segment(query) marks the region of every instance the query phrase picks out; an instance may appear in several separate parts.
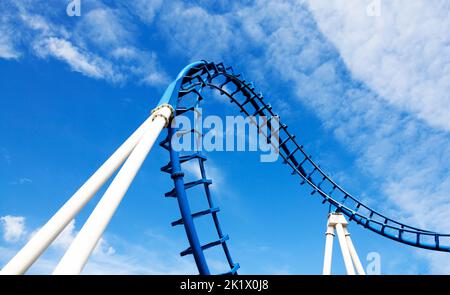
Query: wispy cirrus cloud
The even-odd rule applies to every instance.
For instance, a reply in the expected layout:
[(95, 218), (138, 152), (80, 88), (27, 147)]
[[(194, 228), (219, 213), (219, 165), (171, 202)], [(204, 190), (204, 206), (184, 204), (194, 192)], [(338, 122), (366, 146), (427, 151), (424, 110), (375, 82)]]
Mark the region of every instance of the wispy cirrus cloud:
[(380, 16), (371, 17), (367, 13), (367, 6), (375, 1), (345, 0), (309, 1), (309, 6), (314, 14), (320, 28), (326, 36), (336, 47), (355, 78), (363, 81), (389, 103), (413, 114), (432, 126), (450, 132), (450, 102), (449, 98), (450, 88), (450, 38), (448, 32), (450, 25), (449, 11), (450, 3), (443, 1), (436, 1), (418, 0), (380, 1)]
[[(335, 134), (338, 139), (352, 150), (358, 157), (357, 164), (361, 170), (378, 180), (381, 193), (388, 201), (384, 207), (394, 215), (407, 220), (411, 223), (443, 231), (449, 231), (446, 214), (449, 210), (450, 202), (448, 196), (450, 177), (449, 166), (450, 162), (449, 153), (450, 139), (447, 133), (427, 122), (419, 115), (390, 102), (392, 96), (384, 95), (355, 79), (353, 66), (348, 67), (340, 60), (341, 52), (334, 52), (330, 42), (316, 30), (301, 25), (306, 19), (301, 19), (288, 30), (283, 28), (284, 46), (277, 47), (269, 54), (276, 59), (288, 56), (297, 56), (299, 63), (275, 63), (275, 67), (284, 79), (293, 83), (299, 89), (297, 94), (300, 100), (311, 108)], [(438, 96), (430, 95), (421, 102), (429, 109), (439, 110), (445, 104), (440, 93)], [(359, 19), (367, 19), (366, 6), (359, 4), (353, 7), (338, 1), (343, 4), (341, 8), (348, 14), (359, 14)], [(417, 56), (417, 62), (432, 64), (436, 62), (445, 67), (444, 59), (450, 59), (450, 53), (443, 50), (441, 60), (430, 59)], [(409, 37), (410, 27), (400, 20), (391, 20), (397, 25), (392, 27), (399, 36), (404, 30)], [(399, 60), (406, 54), (414, 55), (408, 49), (409, 43), (418, 44), (406, 37), (405, 54), (397, 53)], [(433, 80), (434, 75), (425, 73), (422, 78), (435, 83), (436, 88), (440, 88), (440, 79)], [(349, 62), (363, 69), (365, 63), (349, 56)], [(435, 35), (429, 27), (430, 43), (435, 39), (440, 39), (440, 28)], [(301, 46), (295, 46), (295, 41), (301, 36), (310, 41)], [(409, 83), (413, 83), (418, 79), (413, 75), (405, 75), (402, 79)], [(370, 61), (376, 67), (384, 63), (384, 57)], [(376, 79), (384, 79), (386, 83), (391, 83), (391, 75), (383, 74)], [(421, 12), (420, 5), (431, 5), (427, 3), (414, 3), (415, 13)], [(348, 17), (343, 13), (338, 17), (344, 18), (343, 22), (350, 23), (355, 17)], [(339, 40), (345, 45), (354, 40), (348, 36)], [(389, 40), (378, 40), (380, 47), (391, 44)], [(297, 19), (285, 10), (286, 15), (291, 21)], [(334, 25), (335, 30), (340, 30), (344, 26)], [(393, 11), (398, 12), (399, 8), (391, 7)], [(313, 6), (320, 6), (318, 0)], [(388, 70), (396, 71), (394, 66)]]
[[(46, 4), (37, 5), (30, 1), (17, 2), (7, 1), (1, 3), (0, 7), (5, 15), (0, 20), (0, 57), (7, 59), (16, 59), (23, 56), (28, 52), (32, 52), (39, 58), (54, 58), (69, 65), (70, 69), (91, 78), (104, 80), (114, 83), (123, 83), (132, 78), (145, 85), (158, 86), (168, 82), (168, 76), (160, 65), (155, 52), (147, 48), (139, 48), (135, 33), (132, 29), (132, 14), (108, 7), (101, 2), (87, 1), (83, 3), (83, 14), (76, 20), (75, 25), (68, 23), (69, 17), (64, 15), (68, 19), (63, 19), (55, 12), (57, 8)], [(57, 3), (63, 9), (68, 4), (63, 1)], [(13, 32), (15, 37), (11, 38)]]
[(163, 0), (155, 0), (151, 1), (141, 0), (133, 0), (120, 3), (123, 5), (133, 14), (139, 17), (142, 22), (148, 25), (153, 23), (157, 13), (159, 12), (163, 4)]
[(8, 215), (0, 217), (0, 223), (2, 227), (3, 233), (3, 238), (6, 242), (11, 243), (17, 242), (21, 240), (26, 234), (27, 233), (25, 227), (25, 218), (21, 216), (15, 216)]
[(200, 6), (194, 5), (181, 1), (175, 1), (164, 7), (160, 17), (159, 27), (172, 46), (170, 48), (176, 52), (181, 52), (185, 55), (189, 55), (190, 59), (196, 60), (201, 59), (206, 59), (215, 60), (232, 51), (239, 44), (238, 40), (233, 38), (239, 37), (233, 29), (234, 27), (228, 14), (214, 14)]
[(49, 37), (38, 41), (34, 44), (33, 48), (39, 57), (44, 58), (52, 57), (65, 62), (70, 66), (73, 71), (79, 72), (89, 77), (100, 79), (105, 79), (114, 82), (124, 81), (124, 76), (114, 70), (112, 63), (109, 62), (97, 56), (81, 50), (68, 41), (67, 40), (53, 37)]
[(6, 30), (7, 29), (0, 28), (0, 58), (9, 59), (16, 59), (20, 57), (22, 55), (15, 49), (14, 45), (14, 41), (13, 43), (12, 38)]
[[(15, 59), (20, 58), (21, 54), (17, 48), (17, 45), (14, 36), (18, 32), (16, 32), (15, 28), (10, 25), (11, 20), (12, 16), (7, 14), (2, 14), (0, 17), (0, 58), (7, 59)], [(0, 3), (0, 9), (2, 6)]]

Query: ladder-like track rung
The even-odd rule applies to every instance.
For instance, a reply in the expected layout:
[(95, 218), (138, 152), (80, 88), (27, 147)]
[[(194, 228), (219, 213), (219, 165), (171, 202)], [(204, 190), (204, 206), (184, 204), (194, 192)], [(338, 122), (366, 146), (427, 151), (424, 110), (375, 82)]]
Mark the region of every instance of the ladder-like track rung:
[(285, 145), (288, 141), (293, 140), (295, 139), (295, 135), (291, 136), (288, 135), (287, 138), (282, 141), (279, 145), (281, 147), (285, 146)]
[(337, 187), (334, 183), (332, 188), (328, 193), (329, 196), (333, 196), (332, 195), (336, 189)]
[(286, 159), (284, 160), (283, 161), (284, 164), (287, 164), (287, 160), (290, 160), (292, 156), (302, 148), (302, 146), (296, 146), (296, 148), (290, 152), (290, 153), (286, 155)]
[(237, 87), (236, 90), (231, 93), (230, 96), (234, 97), (234, 95), (241, 91), (243, 88), (243, 86), (241, 85), (236, 85), (236, 83), (234, 83), (236, 86)]
[(222, 95), (222, 92), (226, 92), (223, 89), (223, 87), (227, 85), (229, 83), (233, 81), (230, 78), (226, 77), (224, 82), (220, 84), (219, 84), (218, 88), (220, 89), (218, 89), (221, 93)]
[(264, 105), (254, 112), (253, 116), (259, 115), (263, 114), (262, 113), (265, 109), (269, 110), (273, 109), (272, 108), (270, 104), (264, 104)]
[(207, 84), (205, 80), (203, 78), (201, 74), (197, 74), (191, 78), (193, 79), (191, 80), (197, 79), (199, 83), (201, 83), (202, 86), (206, 86)]
[[(215, 246), (222, 244), (228, 240), (229, 240), (229, 236), (227, 234), (220, 239), (209, 243), (201, 246), (201, 249), (204, 250), (208, 249)], [(192, 254), (192, 248), (190, 247), (180, 253), (181, 256), (186, 256), (184, 255)]]
[[(274, 118), (278, 118), (279, 121), (279, 115), (271, 115), (267, 120), (260, 125), (260, 127), (265, 127), (263, 126), (268, 125), (269, 128), (271, 126), (268, 124), (272, 124), (270, 123)], [(273, 133), (275, 133), (274, 131)]]
[[(305, 171), (303, 170), (302, 166), (305, 162), (311, 158), (311, 156), (305, 156), (305, 158), (294, 168), (297, 169), (290, 173), (293, 175), (295, 175), (297, 172), (298, 171), (301, 173)], [(303, 174), (306, 175), (306, 174), (307, 173)], [(301, 169), (302, 171), (299, 170)]]
[[(209, 185), (212, 184), (212, 180), (210, 179), (200, 179), (200, 180), (189, 182), (184, 184), (184, 188), (187, 189), (189, 189), (196, 186), (201, 184), (205, 184)], [(165, 194), (166, 197), (176, 197), (176, 191), (177, 190), (173, 189), (172, 190), (166, 193)]]
[(246, 99), (241, 105), (241, 107), (243, 107), (250, 102), (255, 101), (255, 99), (259, 98), (261, 101), (262, 97), (262, 94), (258, 94), (260, 95), (254, 95), (251, 97)]
[(317, 167), (314, 167), (314, 168), (310, 173), (305, 176), (305, 179), (299, 184), (303, 185), (305, 184), (307, 180), (308, 180), (314, 184), (311, 178), (312, 175), (317, 171), (318, 171)]
[[(195, 89), (196, 88), (192, 88), (196, 86), (196, 84), (201, 84), (198, 82), (196, 83), (195, 83), (191, 85), (188, 86), (192, 86), (190, 88), (186, 89), (180, 89), (178, 93), (179, 97), (179, 98), (183, 97), (188, 94), (194, 91)], [(177, 115), (179, 114), (177, 111)]]
[(159, 143), (159, 145), (163, 148), (167, 150), (170, 150), (169, 141), (167, 136), (166, 138)]
[[(184, 163), (193, 159), (200, 159), (204, 161), (207, 160), (206, 156), (199, 152), (197, 152), (192, 154), (181, 156), (179, 158), (180, 164)], [(161, 171), (168, 173), (171, 173), (172, 170), (171, 163), (170, 161), (169, 163), (161, 168)]]
[[(349, 197), (349, 196), (346, 192), (343, 198), (342, 198), (340, 202), (341, 204), (345, 204), (347, 200)], [(361, 205), (361, 203), (358, 203), (356, 206), (355, 211), (358, 212)]]
[(199, 152), (197, 152), (189, 155), (186, 155), (179, 157), (180, 163), (183, 163), (189, 161), (193, 159), (198, 159), (207, 160), (206, 156)]
[(180, 107), (176, 109), (176, 115), (178, 116), (190, 111), (192, 111), (196, 108), (193, 106), (189, 107)]
[[(197, 212), (191, 215), (193, 218), (197, 218), (208, 214), (215, 213), (220, 211), (220, 209), (219, 207), (215, 207), (213, 208), (209, 208), (209, 209)], [(181, 218), (171, 223), (172, 226), (175, 226), (183, 224), (183, 218)]]
[(321, 179), (320, 184), (319, 182), (317, 186), (320, 190), (321, 188), (321, 187), (323, 184), (327, 179), (327, 177), (325, 176), (323, 176), (322, 181)]
[(403, 240), (404, 226), (405, 225), (401, 225), (401, 229), (400, 227), (399, 232), (398, 238), (401, 240)]
[(196, 186), (201, 184), (205, 184), (209, 185), (212, 184), (212, 180), (210, 179), (204, 179), (206, 178), (195, 181), (189, 182), (185, 184), (185, 189), (189, 189)]
[(232, 66), (229, 66), (224, 69), (226, 70), (224, 71), (229, 72), (233, 75), (235, 75), (234, 70)]

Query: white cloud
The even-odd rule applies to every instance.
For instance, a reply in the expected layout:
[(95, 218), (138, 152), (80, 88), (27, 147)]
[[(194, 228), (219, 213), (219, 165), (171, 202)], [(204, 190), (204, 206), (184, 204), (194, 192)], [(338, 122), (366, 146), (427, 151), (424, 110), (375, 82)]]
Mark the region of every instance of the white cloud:
[(9, 36), (0, 28), (0, 58), (9, 59), (15, 59), (19, 58), (21, 54), (15, 49), (13, 42), (11, 37)]
[(449, 97), (450, 89), (450, 36), (448, 32), (450, 25), (449, 13), (450, 9), (450, 3), (443, 1), (415, 0), (381, 1), (381, 14), (377, 17), (371, 17), (366, 14), (367, 7), (373, 0), (321, 0), (308, 1), (311, 8), (322, 31), (336, 46), (345, 62), (355, 78), (362, 80), (390, 103), (404, 110), (412, 113), (432, 126), (450, 132), (450, 101)]
[(125, 47), (121, 47), (115, 48), (112, 52), (112, 56), (117, 59), (122, 59), (127, 60), (134, 59), (138, 57), (140, 53), (133, 47), (123, 46)]
[(171, 49), (188, 54), (190, 59), (194, 60), (203, 59), (216, 60), (229, 53), (232, 48), (240, 43), (235, 40), (238, 36), (233, 28), (229, 14), (222, 15), (218, 14), (213, 14), (201, 7), (193, 5), (189, 5), (180, 1), (175, 1), (166, 6), (160, 17), (159, 27), (169, 41)]
[[(19, 33), (12, 26), (8, 25), (11, 17), (7, 14), (4, 13), (0, 15), (0, 58), (9, 59), (17, 59), (22, 55), (17, 48), (17, 45), (15, 41)], [(4, 3), (0, 3), (0, 11), (2, 11), (5, 6)]]
[[(99, 51), (98, 55), (113, 65), (112, 69), (123, 76), (124, 80), (125, 76), (138, 77), (137, 81), (143, 84), (151, 86), (159, 86), (168, 84), (169, 80), (167, 75), (160, 65), (156, 53), (149, 49), (141, 49), (136, 46), (135, 25), (132, 21), (134, 20), (130, 14), (127, 14), (127, 10), (112, 9), (106, 6), (102, 5), (87, 12), (80, 20), (74, 31), (75, 39), (78, 40), (87, 47), (91, 46)], [(129, 2), (130, 8), (142, 7), (149, 10), (150, 4), (145, 5), (139, 1)], [(159, 6), (154, 2), (155, 9)]]
[[(169, 80), (167, 76), (167, 75), (157, 71), (155, 71), (147, 74), (142, 80), (143, 83), (149, 85), (167, 85), (167, 83)], [(150, 71), (153, 71), (151, 68)]]
[(130, 68), (130, 72), (133, 72), (136, 76), (141, 77), (140, 82), (147, 85), (154, 86), (164, 86), (170, 84), (170, 79), (167, 74), (163, 71), (159, 65), (157, 57), (154, 52), (147, 53), (143, 52), (139, 52), (134, 58), (135, 62), (139, 64), (140, 66)]
[(51, 23), (46, 19), (42, 16), (37, 14), (31, 14), (23, 5), (20, 10), (22, 11), (19, 16), (25, 26), (43, 35), (49, 35), (57, 32), (66, 34), (67, 36), (68, 32), (63, 29), (63, 27), (59, 27)]
[(122, 23), (125, 16), (121, 15), (119, 11), (105, 7), (102, 8), (96, 8), (86, 12), (77, 24), (77, 33), (79, 37), (88, 40), (103, 49), (108, 49), (129, 43), (132, 39), (132, 33), (126, 28), (126, 24)]
[(43, 58), (50, 56), (54, 57), (67, 63), (74, 71), (79, 72), (89, 77), (100, 79), (101, 78), (114, 82), (118, 82), (124, 79), (122, 75), (115, 72), (111, 63), (95, 55), (83, 51), (79, 48), (75, 47), (71, 42), (63, 39), (52, 37), (42, 39), (35, 43), (33, 48), (37, 54), (39, 56)]
[[(83, 12), (74, 25), (68, 25), (58, 17), (57, 8), (44, 3), (37, 4), (31, 1), (21, 1), (8, 3), (0, 3), (0, 9), (5, 13), (0, 18), (0, 58), (17, 59), (27, 51), (19, 52), (15, 43), (30, 47), (31, 51), (41, 58), (54, 58), (68, 64), (73, 71), (78, 72), (88, 77), (105, 80), (114, 83), (121, 83), (133, 79), (143, 84), (153, 86), (159, 86), (168, 82), (167, 75), (160, 65), (155, 53), (149, 48), (140, 48), (134, 23), (133, 14), (127, 9), (119, 5), (122, 9), (108, 7), (101, 2), (87, 1), (83, 4)], [(139, 1), (128, 3), (137, 7), (144, 7), (145, 5)], [(158, 5), (154, 3), (155, 13)], [(60, 3), (63, 8), (68, 4)], [(147, 5), (148, 11), (151, 5)]]
[(152, 24), (156, 15), (161, 8), (163, 1), (161, 0), (154, 0), (150, 1), (142, 0), (134, 0), (130, 1), (127, 1), (125, 5), (130, 8), (131, 11), (135, 14), (145, 23), (149, 25)]
[(0, 222), (2, 226), (3, 234), (3, 238), (6, 242), (13, 243), (20, 241), (26, 234), (25, 223), (25, 217), (19, 216), (15, 216), (8, 215), (0, 217)]

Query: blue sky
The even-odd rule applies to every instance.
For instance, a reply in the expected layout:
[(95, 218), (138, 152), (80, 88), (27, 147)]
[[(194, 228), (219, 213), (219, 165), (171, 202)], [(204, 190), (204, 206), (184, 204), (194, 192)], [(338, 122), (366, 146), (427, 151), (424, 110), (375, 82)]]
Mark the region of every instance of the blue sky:
[[(449, 4), (445, 1), (380, 1), (379, 15), (368, 15), (367, 7), (377, 1), (231, 1), (164, 1), (81, 1), (81, 17), (67, 17), (66, 12), (67, 1), (7, 1), (0, 2), (0, 214), (1, 218), (0, 265), (6, 263), (34, 232), (47, 220), (146, 117), (158, 101), (166, 86), (187, 63), (200, 59), (225, 62), (252, 79), (317, 162), (348, 190), (387, 215), (414, 225), (449, 233), (450, 187), (450, 98)], [(221, 152), (208, 154), (207, 171), (213, 181), (213, 194), (221, 208), (220, 216), (224, 229), (230, 236), (230, 247), (234, 259), (241, 264), (241, 273), (261, 273), (320, 274), (322, 267), (327, 208), (308, 194), (280, 163), (260, 163), (258, 153)], [(140, 171), (86, 268), (84, 273), (196, 273), (192, 258), (178, 255), (187, 245), (183, 229), (170, 227), (170, 222), (179, 218), (175, 200), (163, 198), (163, 193), (171, 189), (171, 179), (158, 170), (169, 160), (165, 150), (154, 148)], [(369, 252), (380, 253), (382, 274), (450, 273), (449, 255), (419, 250), (395, 243), (351, 224), (350, 231), (364, 265)], [(29, 272), (50, 273), (100, 197), (101, 191)], [(209, 94), (204, 112), (221, 116), (235, 114), (232, 107)], [(223, 257), (212, 251), (209, 255), (211, 268), (220, 272), (224, 267)], [(344, 273), (338, 247), (336, 246), (333, 273)], [(208, 241), (207, 222), (199, 221), (202, 240)]]

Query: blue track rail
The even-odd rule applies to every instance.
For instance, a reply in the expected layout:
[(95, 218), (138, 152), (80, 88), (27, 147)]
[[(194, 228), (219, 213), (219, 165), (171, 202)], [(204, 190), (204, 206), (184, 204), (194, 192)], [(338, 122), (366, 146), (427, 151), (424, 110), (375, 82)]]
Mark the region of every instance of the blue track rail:
[[(323, 204), (328, 203), (336, 211), (342, 212), (352, 221), (378, 234), (401, 243), (421, 248), (439, 251), (450, 252), (450, 234), (443, 234), (417, 228), (389, 218), (364, 204), (341, 187), (328, 176), (312, 159), (305, 151), (302, 145), (298, 143), (295, 136), (289, 131), (288, 126), (280, 122), (278, 131), (279, 137), (279, 153), (285, 165), (291, 170), (291, 174), (300, 178), (300, 184), (309, 186), (312, 196), (318, 196)], [(169, 128), (168, 137), (160, 144), (170, 151), (170, 163), (161, 169), (171, 174), (176, 188), (165, 195), (177, 197), (182, 218), (173, 223), (174, 226), (184, 224), (190, 247), (181, 254), (193, 254), (200, 274), (210, 274), (203, 252), (206, 248), (222, 245), (226, 257), (230, 266), (230, 274), (235, 274), (239, 265), (232, 262), (226, 241), (229, 237), (223, 234), (217, 217), (218, 208), (214, 207), (209, 187), (210, 181), (206, 178), (204, 162), (206, 158), (203, 154), (195, 154), (180, 156), (170, 148), (170, 140), (176, 131)], [(170, 103), (179, 114), (194, 110), (195, 106), (203, 99), (201, 94), (203, 89), (212, 89), (227, 97), (231, 103), (237, 106), (240, 112), (248, 116), (263, 116), (267, 118), (267, 124), (270, 128), (272, 119), (280, 117), (273, 112), (272, 108), (261, 93), (256, 92), (254, 84), (248, 81), (240, 74), (236, 74), (231, 67), (226, 67), (221, 63), (217, 64), (200, 61), (187, 66), (180, 74), (175, 81), (171, 83), (159, 103)], [(218, 240), (204, 245), (200, 245), (194, 222), (195, 217), (211, 214), (218, 234)], [(191, 214), (185, 190), (195, 185), (203, 185), (210, 206), (204, 211)], [(180, 162), (198, 160), (202, 174), (202, 179), (194, 183), (184, 183)]]

